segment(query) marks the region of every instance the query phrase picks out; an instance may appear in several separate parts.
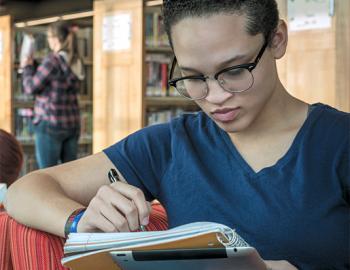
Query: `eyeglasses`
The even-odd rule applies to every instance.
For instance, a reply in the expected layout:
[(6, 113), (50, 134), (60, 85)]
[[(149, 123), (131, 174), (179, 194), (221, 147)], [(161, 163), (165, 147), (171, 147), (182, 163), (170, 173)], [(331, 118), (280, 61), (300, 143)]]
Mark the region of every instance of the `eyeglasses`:
[[(220, 86), (226, 91), (233, 93), (238, 93), (243, 92), (251, 88), (254, 82), (254, 77), (252, 72), (256, 67), (260, 60), (266, 48), (268, 43), (266, 41), (263, 45), (253, 63), (251, 63), (232, 66), (219, 71), (211, 78), (217, 80)], [(173, 87), (178, 91), (180, 95), (192, 100), (198, 100), (203, 99), (207, 96), (209, 92), (209, 88), (207, 83), (207, 79), (211, 79), (210, 76), (200, 75), (187, 76), (178, 78), (171, 79), (173, 75), (177, 61), (175, 57), (171, 66), (170, 75), (170, 79), (168, 82), (169, 85)]]

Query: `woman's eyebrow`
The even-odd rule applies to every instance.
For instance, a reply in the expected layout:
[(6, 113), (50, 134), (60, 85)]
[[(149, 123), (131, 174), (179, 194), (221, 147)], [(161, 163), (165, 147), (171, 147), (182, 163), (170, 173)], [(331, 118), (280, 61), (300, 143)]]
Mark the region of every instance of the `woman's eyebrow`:
[(219, 64), (218, 68), (222, 68), (226, 67), (230, 64), (237, 61), (244, 59), (248, 56), (244, 54), (245, 55), (241, 54), (243, 55), (237, 55)]
[[(218, 68), (220, 68), (224, 67), (233, 62), (240, 60), (247, 57), (245, 56), (247, 55), (237, 55), (233, 57), (226, 60), (218, 65)], [(196, 73), (202, 74), (203, 73), (199, 71), (194, 68), (184, 66), (180, 66), (179, 64), (179, 68), (183, 71), (191, 72)]]

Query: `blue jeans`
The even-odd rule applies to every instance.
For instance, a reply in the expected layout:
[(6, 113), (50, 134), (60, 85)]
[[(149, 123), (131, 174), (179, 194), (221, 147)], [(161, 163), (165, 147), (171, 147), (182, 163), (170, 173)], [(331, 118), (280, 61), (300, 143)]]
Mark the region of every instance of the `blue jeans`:
[(80, 129), (79, 127), (71, 129), (63, 129), (51, 126), (48, 122), (44, 121), (40, 121), (37, 125), (34, 126), (35, 138), (35, 150), (37, 162), (39, 169), (53, 166), (62, 163), (74, 160), (77, 158), (78, 147), (78, 142), (80, 133)]

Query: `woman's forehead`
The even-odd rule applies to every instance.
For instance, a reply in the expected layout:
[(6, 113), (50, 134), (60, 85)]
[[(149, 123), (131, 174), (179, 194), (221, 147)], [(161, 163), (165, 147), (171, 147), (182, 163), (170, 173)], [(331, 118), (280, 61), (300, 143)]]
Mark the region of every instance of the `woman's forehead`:
[(197, 51), (202, 49), (209, 50), (217, 49), (231, 43), (235, 43), (239, 46), (245, 46), (254, 37), (247, 33), (245, 25), (247, 24), (244, 16), (234, 15), (223, 15), (219, 14), (217, 15), (212, 15), (208, 17), (192, 17), (184, 19), (180, 21), (172, 27), (171, 33), (173, 45), (175, 50)]
[(216, 14), (211, 14), (200, 16), (189, 16), (182, 19), (175, 23), (171, 28), (172, 37), (175, 35), (194, 31), (198, 34), (210, 33), (213, 34), (213, 31), (219, 31), (228, 30), (238, 32), (242, 34), (247, 34), (246, 29), (247, 20), (245, 15), (220, 13)]
[(172, 40), (175, 54), (180, 66), (187, 66), (191, 65), (195, 62), (200, 65), (205, 64), (218, 64), (236, 56), (249, 55), (255, 52), (256, 48), (260, 46), (263, 39), (262, 35), (251, 36), (246, 30), (246, 18), (242, 15), (235, 15), (219, 14), (206, 17), (201, 17), (187, 18), (182, 20), (172, 27)]

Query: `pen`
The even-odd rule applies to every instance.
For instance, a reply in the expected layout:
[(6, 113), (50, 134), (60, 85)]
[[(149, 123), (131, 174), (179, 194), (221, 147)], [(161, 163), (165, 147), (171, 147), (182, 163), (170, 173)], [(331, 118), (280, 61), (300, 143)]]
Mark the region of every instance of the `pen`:
[[(121, 181), (119, 174), (118, 175), (117, 171), (113, 168), (112, 167), (108, 173), (108, 177), (111, 184), (116, 182)], [(140, 230), (142, 231), (146, 231), (146, 229), (144, 225), (140, 225)]]
[(108, 172), (108, 176), (110, 183), (114, 183), (120, 181), (121, 181), (119, 175), (115, 169), (113, 168)]

